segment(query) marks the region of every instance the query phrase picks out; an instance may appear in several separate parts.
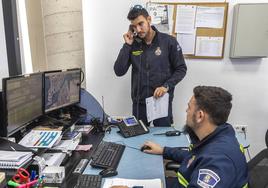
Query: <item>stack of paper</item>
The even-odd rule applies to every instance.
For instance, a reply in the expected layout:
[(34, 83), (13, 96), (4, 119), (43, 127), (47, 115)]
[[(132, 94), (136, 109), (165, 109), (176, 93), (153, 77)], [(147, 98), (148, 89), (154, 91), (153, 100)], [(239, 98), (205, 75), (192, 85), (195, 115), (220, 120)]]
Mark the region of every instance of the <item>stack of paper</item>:
[(138, 186), (142, 186), (144, 188), (162, 188), (162, 184), (160, 179), (138, 179), (140, 180), (134, 179), (128, 179), (118, 178), (115, 178), (111, 179), (105, 179), (104, 185), (103, 188), (110, 188), (112, 186), (122, 185), (124, 186), (131, 187)]
[(1, 149), (0, 154), (0, 168), (8, 169), (10, 168), (14, 169), (18, 169), (19, 168), (25, 164), (29, 161), (31, 160), (33, 154), (30, 152), (11, 151), (2, 151)]
[(88, 134), (94, 127), (91, 125), (75, 125), (75, 127), (74, 131), (77, 131), (82, 133), (83, 134)]
[(50, 149), (55, 150), (60, 150), (65, 152), (66, 151), (71, 151), (75, 150), (78, 145), (80, 141), (78, 140), (61, 140), (61, 141)]

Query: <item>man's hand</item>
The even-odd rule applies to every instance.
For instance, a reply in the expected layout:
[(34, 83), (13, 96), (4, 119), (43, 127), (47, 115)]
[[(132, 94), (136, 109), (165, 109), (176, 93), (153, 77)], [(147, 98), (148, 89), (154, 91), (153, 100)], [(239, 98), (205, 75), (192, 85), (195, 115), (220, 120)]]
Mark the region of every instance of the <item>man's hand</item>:
[(154, 97), (157, 98), (162, 97), (166, 92), (167, 94), (168, 89), (162, 86), (157, 88), (156, 88), (154, 92)]
[(143, 152), (151, 154), (156, 154), (161, 155), (163, 154), (163, 150), (164, 150), (160, 145), (150, 141), (148, 141), (144, 143), (144, 146), (147, 146), (151, 148), (149, 149), (147, 149), (143, 151)]
[(123, 37), (125, 41), (125, 43), (130, 44), (128, 45), (132, 45), (134, 40), (133, 33), (130, 31), (129, 31), (123, 35)]

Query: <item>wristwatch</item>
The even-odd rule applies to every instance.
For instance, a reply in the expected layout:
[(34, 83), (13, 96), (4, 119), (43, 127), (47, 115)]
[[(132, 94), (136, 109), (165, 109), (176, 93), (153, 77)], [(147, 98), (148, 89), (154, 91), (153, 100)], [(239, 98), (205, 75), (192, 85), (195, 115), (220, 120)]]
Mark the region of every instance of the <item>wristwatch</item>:
[(163, 87), (164, 87), (168, 90), (166, 91), (169, 91), (169, 87), (168, 84), (164, 84)]

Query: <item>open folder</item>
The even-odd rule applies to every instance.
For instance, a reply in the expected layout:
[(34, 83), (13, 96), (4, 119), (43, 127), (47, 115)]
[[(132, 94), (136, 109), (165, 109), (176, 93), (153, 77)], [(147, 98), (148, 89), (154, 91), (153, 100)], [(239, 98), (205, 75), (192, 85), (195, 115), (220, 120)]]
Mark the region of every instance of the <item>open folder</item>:
[(138, 186), (142, 186), (144, 188), (162, 188), (162, 184), (160, 179), (129, 179), (117, 178), (114, 178), (110, 179), (105, 179), (104, 185), (103, 188), (110, 188), (112, 186), (121, 185), (131, 187)]

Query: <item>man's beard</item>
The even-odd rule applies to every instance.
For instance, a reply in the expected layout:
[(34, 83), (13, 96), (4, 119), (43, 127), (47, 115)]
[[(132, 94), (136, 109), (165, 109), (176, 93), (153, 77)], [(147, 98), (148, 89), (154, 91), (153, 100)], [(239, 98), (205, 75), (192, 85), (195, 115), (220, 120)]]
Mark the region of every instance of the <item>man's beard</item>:
[(199, 141), (199, 140), (192, 128), (188, 125), (186, 125), (188, 124), (184, 125), (183, 130), (184, 133), (189, 135), (192, 141), (192, 142), (196, 142)]
[(183, 128), (183, 132), (189, 134), (189, 135), (194, 134), (195, 134), (191, 127), (187, 124), (185, 124)]

